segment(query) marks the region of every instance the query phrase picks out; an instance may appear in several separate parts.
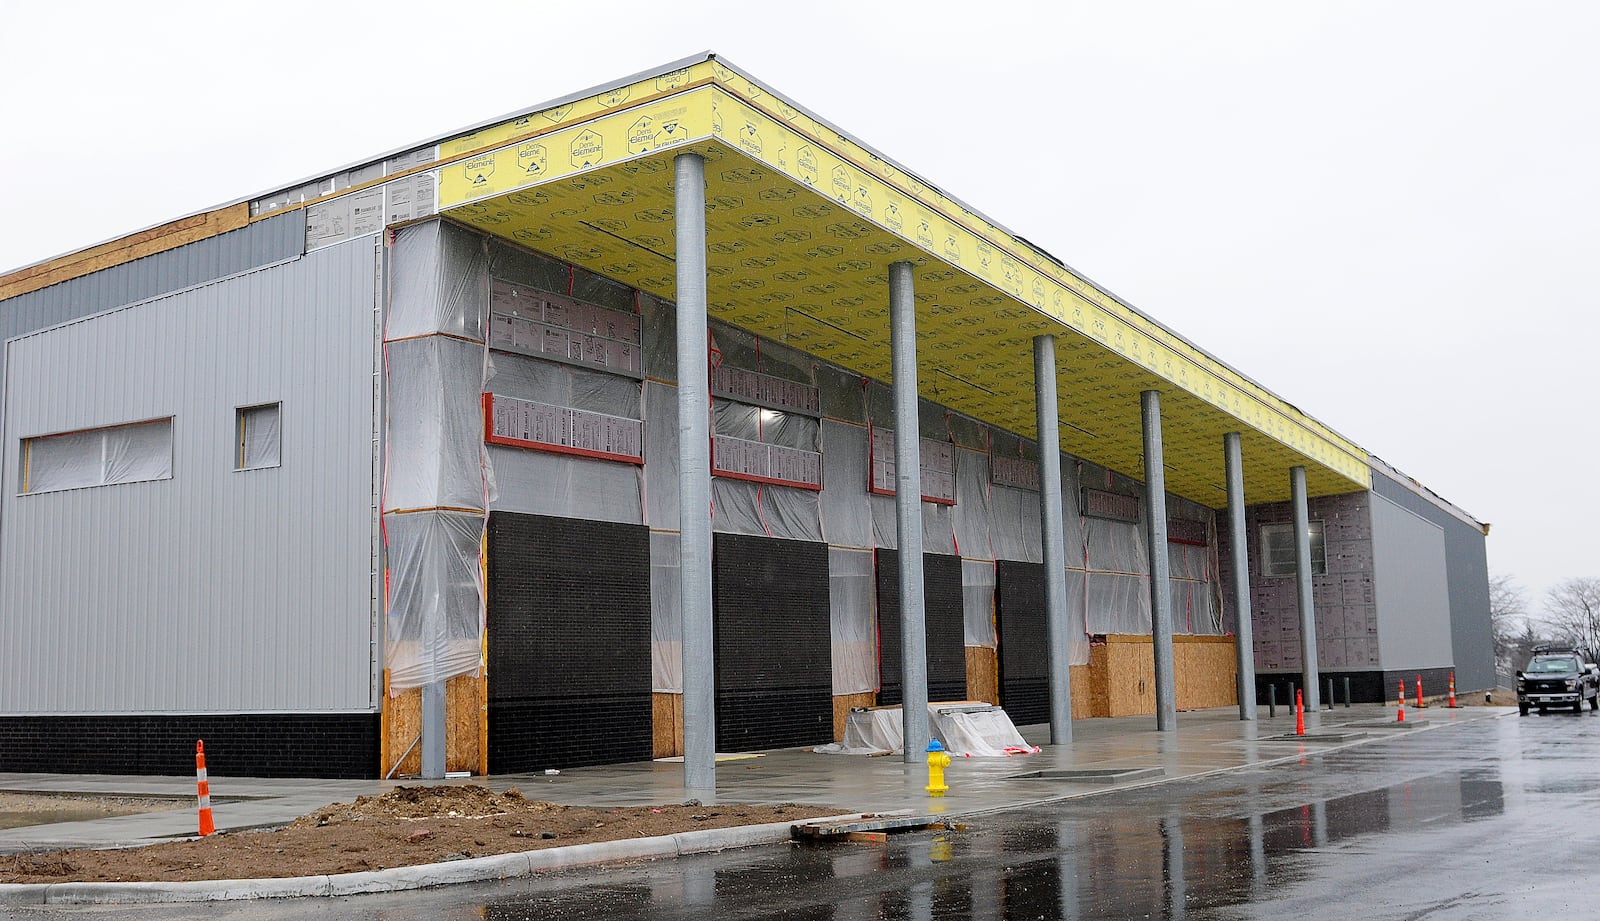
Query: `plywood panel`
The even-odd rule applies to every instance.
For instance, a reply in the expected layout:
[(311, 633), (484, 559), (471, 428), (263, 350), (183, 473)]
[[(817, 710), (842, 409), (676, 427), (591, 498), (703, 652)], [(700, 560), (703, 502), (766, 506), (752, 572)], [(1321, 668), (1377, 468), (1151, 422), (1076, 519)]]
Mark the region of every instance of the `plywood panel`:
[[(486, 715), (484, 691), (486, 678), (463, 675), (450, 679), (446, 684), (446, 770), (485, 773), (483, 740), (483, 728)], [(382, 757), (381, 770), (394, 776), (421, 774), (421, 749), (418, 743), (421, 729), (421, 688), (414, 688), (384, 699)]]
[(1237, 664), (1234, 637), (1183, 636), (1175, 638), (1174, 649), (1177, 705), (1180, 710), (1188, 710), (1237, 705)]
[(848, 713), (853, 709), (873, 707), (877, 701), (875, 691), (855, 694), (833, 696), (833, 718), (834, 742), (842, 742)]
[(658, 758), (683, 756), (683, 694), (652, 693), (653, 744), (653, 757)]
[(394, 696), (386, 696), (384, 700), (384, 725), (386, 733), (383, 746), (386, 751), (382, 768), (386, 776), (417, 775), (421, 770), (420, 747), (417, 743), (421, 728), (421, 689), (411, 689)]
[(965, 646), (967, 691), (966, 695), (969, 700), (983, 701), (995, 704), (1005, 705), (999, 698), (998, 657), (996, 649), (984, 647)]

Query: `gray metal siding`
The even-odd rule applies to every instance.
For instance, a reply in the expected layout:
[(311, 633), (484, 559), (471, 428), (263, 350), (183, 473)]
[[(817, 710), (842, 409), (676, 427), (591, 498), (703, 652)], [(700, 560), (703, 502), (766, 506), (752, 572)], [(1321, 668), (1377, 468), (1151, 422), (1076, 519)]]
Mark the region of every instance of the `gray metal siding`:
[(1454, 665), (1458, 691), (1492, 688), (1496, 683), (1492, 629), (1490, 621), (1486, 537), (1481, 531), (1431, 503), (1375, 468), (1371, 479), (1373, 492), (1439, 525), (1444, 531)]
[[(267, 268), (8, 342), (2, 465), (0, 469), (0, 707), (0, 713), (313, 711), (371, 709), (373, 321), (377, 292), (377, 243), (370, 236)], [(28, 436), (167, 416), (175, 418), (172, 479), (19, 496), (20, 443)], [(274, 401), (283, 402), (281, 467), (234, 471), (235, 407)]]
[(1371, 510), (1374, 578), (1381, 667), (1385, 670), (1442, 667), (1452, 665), (1450, 611), (1443, 530), (1437, 525), (1375, 494)]
[(85, 275), (0, 302), (0, 339), (7, 339), (111, 309), (298, 256), (304, 251), (305, 211), (299, 210), (247, 225), (242, 228)]

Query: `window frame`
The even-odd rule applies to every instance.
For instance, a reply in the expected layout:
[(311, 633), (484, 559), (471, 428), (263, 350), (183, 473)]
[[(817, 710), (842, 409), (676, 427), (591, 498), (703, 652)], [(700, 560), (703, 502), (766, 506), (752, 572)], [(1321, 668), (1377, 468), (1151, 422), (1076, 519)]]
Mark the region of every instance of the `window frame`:
[[(16, 496), (23, 497), (125, 484), (168, 481), (175, 477), (176, 424), (174, 414), (121, 423), (90, 427), (23, 437), (19, 439), (19, 481)], [(98, 482), (73, 484), (40, 489), (32, 488), (32, 473), (33, 451), (35, 443), (55, 439), (90, 434), (99, 434), (99, 478)], [(165, 424), (168, 431), (166, 475), (131, 479), (107, 480), (107, 443), (105, 437), (107, 433), (139, 427)]]
[[(279, 400), (236, 406), (235, 411), (233, 472), (246, 472), (281, 468), (283, 453), (283, 402)], [(250, 465), (246, 465), (247, 421), (250, 413), (271, 408), (277, 412), (278, 434), (276, 455), (272, 463)]]

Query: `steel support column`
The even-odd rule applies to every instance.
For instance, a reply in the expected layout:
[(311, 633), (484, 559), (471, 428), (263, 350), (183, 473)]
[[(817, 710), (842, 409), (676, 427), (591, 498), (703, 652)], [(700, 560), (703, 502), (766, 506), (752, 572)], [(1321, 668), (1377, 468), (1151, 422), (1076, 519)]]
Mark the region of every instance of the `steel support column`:
[(1157, 731), (1172, 731), (1176, 730), (1176, 712), (1172, 617), (1167, 539), (1167, 517), (1164, 482), (1164, 470), (1159, 391), (1147, 390), (1141, 394), (1146, 495), (1146, 531), (1149, 559), (1152, 624), (1153, 665), (1156, 701)]
[(1225, 433), (1224, 440), (1232, 587), (1235, 600), (1237, 683), (1239, 714), (1240, 720), (1256, 720), (1257, 714), (1252, 629), (1252, 613), (1250, 593), (1245, 507), (1242, 468), (1241, 434)]
[(715, 710), (711, 553), (709, 412), (704, 161), (698, 154), (681, 154), (675, 157), (675, 194), (678, 402), (678, 442), (680, 481), (680, 521), (684, 775), (685, 791), (708, 802), (715, 796)]
[(894, 262), (889, 268), (891, 315), (892, 376), (895, 425), (896, 500), (901, 626), (903, 731), (905, 763), (921, 763), (929, 739), (924, 584), (920, 450), (913, 267), (910, 262)]
[(1033, 337), (1037, 431), (1040, 454), (1040, 495), (1048, 648), (1051, 742), (1058, 745), (1070, 743), (1072, 734), (1071, 711), (1069, 626), (1065, 563), (1063, 511), (1060, 471), (1060, 445), (1056, 377), (1055, 339), (1051, 334)]
[[(446, 713), (446, 681), (435, 680), (423, 685), (421, 692), (421, 732), (420, 737), (421, 777), (425, 779), (441, 779), (445, 777), (447, 767), (446, 750), (447, 746)], [(436, 662), (430, 671), (437, 671)], [(441, 613), (435, 616), (442, 620)]]
[(1305, 470), (1304, 466), (1294, 466), (1290, 470), (1296, 561), (1296, 579), (1301, 641), (1303, 701), (1307, 713), (1316, 713), (1320, 706), (1319, 683), (1313, 593), (1309, 519)]

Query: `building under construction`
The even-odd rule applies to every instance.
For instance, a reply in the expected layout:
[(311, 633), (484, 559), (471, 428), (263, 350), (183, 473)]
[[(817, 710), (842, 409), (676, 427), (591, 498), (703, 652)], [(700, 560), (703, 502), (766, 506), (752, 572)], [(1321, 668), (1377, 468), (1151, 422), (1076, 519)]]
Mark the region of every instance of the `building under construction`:
[(712, 782), (712, 753), (832, 742), (853, 707), (953, 700), (998, 701), (1018, 724), (1048, 723), (1061, 743), (1076, 719), (1155, 712), (1160, 730), (1181, 729), (1181, 709), (1238, 705), (1245, 717), (1272, 683), (1378, 701), (1418, 674), (1431, 693), (1493, 685), (1484, 524), (965, 203), (715, 56), (706, 54), (0, 276), (4, 432), (0, 498), (0, 771), (185, 773), (199, 737), (217, 774), (350, 776), (522, 771), (683, 755), (690, 788)]

